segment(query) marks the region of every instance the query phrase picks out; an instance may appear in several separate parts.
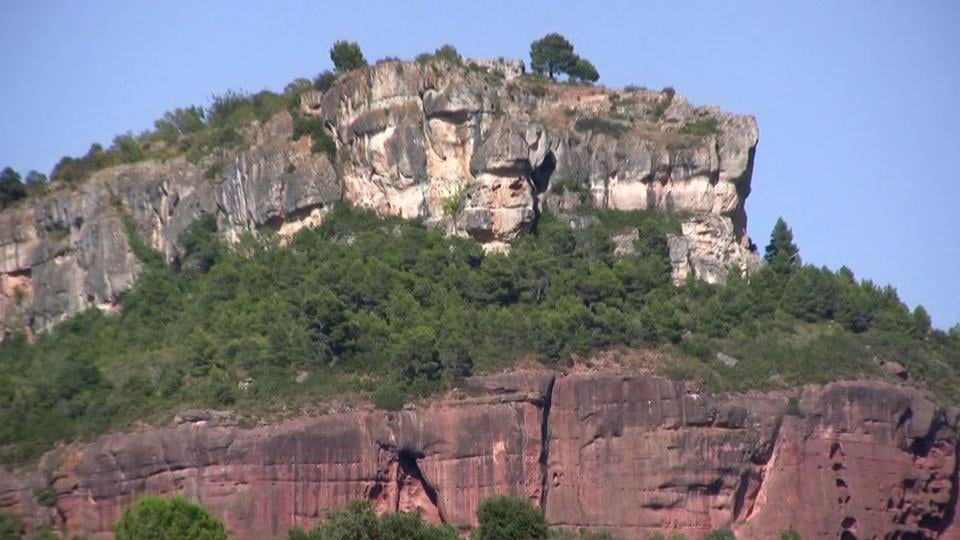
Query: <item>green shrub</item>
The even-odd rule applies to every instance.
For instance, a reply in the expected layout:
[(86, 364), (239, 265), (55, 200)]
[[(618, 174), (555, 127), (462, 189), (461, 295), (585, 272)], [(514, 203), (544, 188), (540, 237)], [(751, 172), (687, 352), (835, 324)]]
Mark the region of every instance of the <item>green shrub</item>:
[(27, 192), (26, 187), (21, 180), (20, 174), (10, 167), (5, 167), (0, 173), (0, 209), (1, 209), (27, 197)]
[(338, 73), (343, 73), (366, 66), (367, 62), (365, 59), (359, 46), (356, 42), (351, 42), (343, 40), (339, 40), (334, 43), (330, 50), (330, 57)]
[(658, 122), (663, 116), (672, 103), (675, 96), (675, 90), (671, 87), (667, 86), (661, 92), (662, 96), (654, 106), (652, 113), (653, 119)]
[(206, 169), (204, 173), (204, 178), (212, 180), (221, 180), (225, 171), (225, 163), (221, 160), (217, 160)]
[(408, 391), (399, 383), (392, 382), (381, 386), (374, 392), (372, 397), (375, 406), (379, 409), (394, 411), (400, 410), (408, 400)]
[(313, 81), (313, 88), (325, 92), (331, 88), (337, 79), (337, 74), (328, 70), (323, 72), (322, 72), (315, 77)]
[(297, 140), (305, 135), (309, 135), (312, 140), (311, 151), (316, 154), (325, 154), (332, 164), (336, 161), (336, 144), (327, 132), (324, 126), (322, 119), (315, 117), (308, 117), (296, 114), (294, 118), (294, 124), (293, 139)]
[(788, 400), (786, 410), (786, 414), (790, 416), (802, 416), (799, 404), (799, 399), (796, 397), (790, 397)]
[(782, 532), (779, 537), (779, 540), (802, 540), (800, 535), (792, 527), (787, 530)]
[(200, 505), (189, 501), (177, 495), (168, 499), (152, 495), (146, 495), (124, 511), (122, 517), (113, 527), (116, 540), (179, 540), (188, 538), (194, 540), (226, 540), (227, 536), (222, 522), (212, 516)]
[(582, 132), (589, 131), (608, 135), (615, 138), (619, 138), (624, 133), (630, 129), (623, 124), (598, 117), (585, 117), (577, 119), (574, 125), (574, 130)]
[(0, 513), (0, 540), (20, 540), (22, 537), (20, 533), (20, 526), (16, 519), (11, 515), (4, 513)]
[(479, 525), (475, 535), (475, 540), (531, 540), (546, 539), (548, 535), (548, 529), (546, 521), (542, 513), (525, 498), (503, 495), (499, 495), (481, 501), (477, 513)]
[(730, 529), (725, 528), (723, 529), (719, 529), (712, 531), (705, 536), (703, 540), (736, 540), (736, 536), (734, 534)]
[(51, 507), (55, 506), (56, 502), (56, 494), (52, 488), (48, 486), (37, 490), (35, 493), (35, 496), (39, 504), (46, 507)]
[(720, 133), (718, 119), (711, 117), (704, 117), (685, 124), (680, 128), (680, 133), (685, 134), (703, 136)]
[[(666, 233), (678, 231), (678, 219), (661, 213), (582, 210), (562, 220), (544, 208), (533, 231), (514, 240), (509, 254), (488, 254), (473, 240), (445, 237), (436, 229), (336, 204), (328, 211), (320, 228), (304, 228), (283, 245), (271, 234), (243, 236), (235, 246), (221, 242), (214, 215), (202, 216), (177, 239), (178, 262), (174, 269), (143, 239), (130, 213), (116, 202), (133, 253), (144, 263), (136, 285), (122, 297), (120, 313), (107, 317), (93, 309), (60, 324), (55, 332), (39, 334), (32, 345), (22, 334), (11, 334), (0, 343), (0, 436), (0, 460), (13, 463), (36, 456), (57, 442), (124, 428), (136, 419), (168, 413), (187, 403), (208, 407), (227, 405), (253, 418), (281, 407), (347, 395), (372, 397), (377, 406), (396, 410), (407, 400), (442, 390), (471, 373), (510, 368), (519, 357), (533, 357), (548, 366), (563, 365), (571, 356), (612, 347), (665, 347), (663, 374), (704, 379), (712, 390), (744, 390), (793, 386), (880, 373), (873, 357), (894, 358), (946, 402), (958, 399), (960, 334), (924, 334), (893, 290), (857, 281), (847, 269), (836, 272), (794, 264), (765, 266), (746, 281), (733, 272), (724, 284), (710, 285), (692, 280), (679, 288), (673, 285)], [(784, 301), (796, 276), (813, 272), (836, 287), (834, 314), (815, 303), (789, 314)], [(632, 254), (617, 256), (611, 236), (637, 231)], [(861, 326), (850, 330), (844, 316), (854, 298)], [(775, 253), (791, 253), (795, 245), (771, 234)], [(724, 366), (713, 360), (718, 351), (738, 358), (736, 366)], [(303, 384), (292, 383), (301, 370), (312, 374)], [(238, 381), (252, 380), (246, 390), (238, 390)], [(583, 225), (571, 229), (569, 217)]]

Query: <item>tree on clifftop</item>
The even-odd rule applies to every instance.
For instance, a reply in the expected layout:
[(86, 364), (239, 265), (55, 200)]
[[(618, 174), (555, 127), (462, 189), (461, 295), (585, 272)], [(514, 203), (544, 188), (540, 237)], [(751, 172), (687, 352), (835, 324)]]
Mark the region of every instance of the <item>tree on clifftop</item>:
[(574, 47), (566, 38), (557, 33), (551, 33), (531, 43), (530, 55), (531, 59), (531, 69), (535, 72), (541, 74), (545, 72), (552, 78), (558, 73), (566, 73), (576, 65), (577, 57), (574, 53)]
[(188, 538), (194, 540), (226, 540), (227, 536), (222, 522), (209, 514), (205, 508), (178, 495), (167, 499), (153, 495), (147, 495), (138, 500), (135, 504), (125, 510), (122, 517), (114, 526), (115, 540), (179, 540)]
[(337, 40), (330, 50), (330, 57), (334, 64), (336, 72), (343, 73), (368, 65), (357, 42), (350, 42), (343, 40)]
[(575, 54), (573, 45), (563, 36), (557, 33), (551, 33), (531, 43), (530, 55), (531, 59), (531, 69), (536, 73), (540, 74), (547, 73), (552, 80), (556, 74), (567, 74), (571, 81), (596, 82), (599, 78), (599, 73), (591, 62)]
[(573, 67), (568, 72), (569, 77), (573, 80), (578, 80), (584, 82), (596, 82), (599, 78), (599, 74), (597, 70), (591, 62), (583, 58), (578, 57)]
[(10, 167), (5, 167), (0, 173), (0, 209), (14, 202), (27, 196), (27, 192), (21, 178), (20, 174)]

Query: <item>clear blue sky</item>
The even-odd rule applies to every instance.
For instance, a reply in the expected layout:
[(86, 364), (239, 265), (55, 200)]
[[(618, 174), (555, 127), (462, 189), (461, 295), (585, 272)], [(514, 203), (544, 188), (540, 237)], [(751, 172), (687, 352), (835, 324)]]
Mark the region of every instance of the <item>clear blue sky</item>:
[(846, 263), (859, 276), (895, 285), (908, 305), (924, 304), (942, 329), (960, 321), (960, 174), (960, 64), (960, 1), (781, 1), (611, 2), (551, 1), (416, 2), (170, 1), (3, 1), (0, 10), (0, 166), (49, 171), (60, 156), (83, 154), (93, 141), (109, 143), (117, 132), (146, 130), (164, 111), (190, 104), (207, 104), (210, 95), (228, 89), (279, 89), (297, 76), (310, 76), (330, 66), (328, 47), (338, 37), (358, 40), (370, 61), (387, 55), (407, 58), (450, 42), (466, 55), (527, 57), (530, 41), (552, 30), (563, 33), (598, 67), (603, 84), (617, 86), (632, 83), (654, 88), (671, 85), (692, 101), (758, 117), (761, 137), (748, 209), (750, 234), (762, 248), (778, 215), (791, 225), (805, 261), (836, 268)]

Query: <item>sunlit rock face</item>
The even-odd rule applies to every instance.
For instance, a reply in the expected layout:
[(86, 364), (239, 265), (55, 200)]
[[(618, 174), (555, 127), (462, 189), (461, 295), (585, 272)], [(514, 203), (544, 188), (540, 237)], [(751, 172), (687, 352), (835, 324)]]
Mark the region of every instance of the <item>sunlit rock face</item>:
[[(474, 378), (471, 397), (440, 399), (396, 412), (359, 409), (288, 420), (259, 428), (241, 428), (227, 415), (204, 411), (186, 411), (170, 426), (104, 436), (49, 452), (39, 463), (14, 475), (0, 470), (0, 511), (16, 514), (31, 529), (47, 524), (66, 534), (111, 538), (110, 527), (126, 506), (144, 493), (182, 494), (207, 506), (239, 540), (281, 537), (291, 527), (309, 528), (327, 512), (355, 499), (370, 500), (377, 512), (418, 511), (430, 522), (446, 522), (464, 531), (475, 525), (478, 502), (494, 494), (515, 494), (542, 508), (553, 527), (604, 529), (626, 539), (643, 539), (656, 532), (678, 531), (694, 539), (713, 529), (731, 526), (740, 538), (774, 538), (791, 526), (804, 538), (957, 538), (957, 416), (912, 389), (876, 382), (846, 382), (806, 387), (793, 407), (783, 393), (711, 394), (690, 383), (676, 382), (630, 370), (559, 374), (531, 370)], [(37, 488), (49, 485), (56, 494), (55, 504), (48, 508), (35, 501)]]
[(475, 238), (489, 250), (508, 251), (511, 240), (532, 229), (542, 211), (563, 214), (581, 206), (616, 209), (653, 209), (674, 214), (682, 224), (669, 242), (675, 282), (681, 283), (690, 275), (711, 282), (722, 281), (729, 271), (748, 272), (760, 263), (746, 234), (745, 201), (749, 191), (758, 131), (753, 117), (725, 114), (712, 107), (695, 107), (678, 94), (637, 89), (626, 91), (571, 85), (549, 85), (522, 75), (522, 64), (510, 60), (473, 61), (462, 65), (389, 61), (345, 74), (326, 92), (310, 91), (302, 96), (299, 114), (322, 121), (337, 150), (334, 156), (311, 152), (311, 136), (293, 139), (293, 118), (286, 111), (247, 128), (243, 149), (222, 151), (193, 163), (183, 157), (118, 166), (102, 170), (81, 185), (60, 189), (0, 213), (0, 330), (42, 331), (85, 309), (116, 310), (120, 296), (133, 285), (142, 267), (128, 245), (125, 220), (171, 263), (179, 259), (178, 235), (201, 214), (214, 214), (222, 233), (230, 240), (266, 229), (288, 238), (301, 228), (320, 225), (330, 206), (342, 201), (386, 215), (421, 219), (451, 234)]

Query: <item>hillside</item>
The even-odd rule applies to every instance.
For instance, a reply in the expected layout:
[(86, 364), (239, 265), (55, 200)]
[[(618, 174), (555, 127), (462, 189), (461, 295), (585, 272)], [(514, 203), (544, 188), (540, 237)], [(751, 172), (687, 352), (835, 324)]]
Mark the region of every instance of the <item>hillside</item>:
[[(609, 89), (525, 75), (519, 62), (433, 57), (414, 62), (383, 61), (369, 67), (290, 84), (284, 93), (225, 94), (208, 109), (178, 109), (157, 122), (157, 129), (58, 163), (50, 185), (0, 211), (0, 459), (18, 472), (0, 477), (0, 508), (66, 532), (106, 533), (131, 493), (180, 491), (213, 505), (240, 539), (282, 534), (291, 526), (315, 521), (324, 509), (360, 496), (396, 510), (417, 507), (465, 531), (481, 497), (505, 491), (530, 496), (554, 525), (607, 529), (633, 538), (666, 528), (695, 534), (728, 524), (749, 534), (772, 534), (789, 526), (814, 534), (858, 530), (934, 537), (949, 530), (957, 503), (956, 414), (960, 376), (960, 332), (934, 329), (922, 308), (909, 311), (892, 288), (857, 280), (852, 271), (805, 266), (787, 225), (779, 222), (761, 256), (746, 234), (746, 211), (758, 136), (755, 119), (692, 105), (673, 90)], [(869, 501), (813, 510), (806, 491), (837, 480), (782, 460), (796, 458), (837, 472), (833, 443), (841, 444), (860, 483), (849, 489)], [(592, 506), (591, 496), (611, 498), (667, 463), (676, 468), (623, 500), (643, 508), (636, 518)], [(774, 485), (821, 519), (764, 505)], [(654, 464), (632, 468), (615, 457), (637, 451), (648, 447)], [(870, 484), (872, 453), (889, 478)], [(52, 514), (37, 505), (40, 492), (53, 494)], [(900, 501), (871, 501), (898, 485)], [(344, 477), (345, 488), (330, 487), (327, 476)], [(482, 478), (465, 462), (480, 459)], [(588, 478), (609, 468), (607, 481)]]

